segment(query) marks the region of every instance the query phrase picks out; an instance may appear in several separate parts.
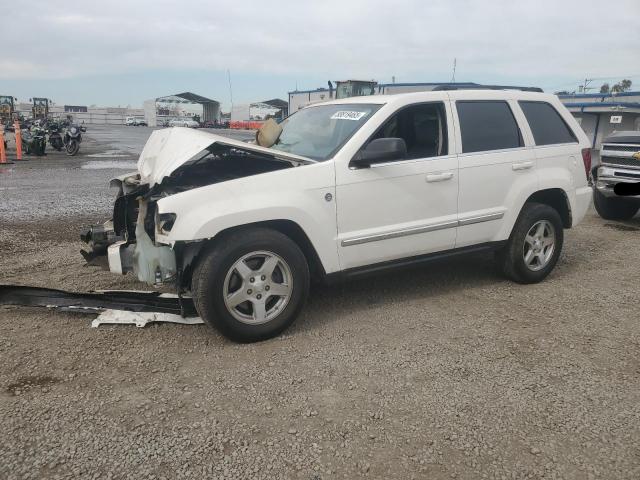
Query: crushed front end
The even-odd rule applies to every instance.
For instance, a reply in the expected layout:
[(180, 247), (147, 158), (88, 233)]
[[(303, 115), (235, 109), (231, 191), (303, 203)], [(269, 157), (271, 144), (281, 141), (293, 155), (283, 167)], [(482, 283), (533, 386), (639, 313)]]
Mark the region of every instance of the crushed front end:
[(88, 263), (98, 264), (100, 258), (106, 257), (110, 272), (122, 274), (133, 272), (140, 281), (155, 285), (174, 282), (177, 274), (175, 251), (169, 246), (155, 243), (156, 228), (170, 228), (170, 219), (156, 218), (156, 202), (159, 198), (154, 196), (148, 184), (141, 183), (139, 174), (134, 174), (112, 180), (111, 186), (119, 189), (114, 206), (113, 219), (101, 225), (94, 225), (81, 235), (82, 239), (91, 249), (82, 253)]
[(111, 220), (101, 225), (94, 225), (81, 234), (81, 238), (90, 248), (81, 253), (89, 264), (102, 266), (117, 274), (134, 273), (140, 281), (154, 285), (171, 283), (175, 285), (179, 294), (188, 289), (192, 265), (206, 238), (184, 238), (180, 241), (169, 241), (173, 229), (180, 229), (174, 225), (186, 212), (158, 213), (158, 202), (165, 198), (203, 187), (244, 177), (282, 170), (314, 162), (304, 158), (208, 133), (186, 128), (172, 128), (153, 131), (138, 160), (138, 172), (113, 179), (110, 185), (118, 189)]

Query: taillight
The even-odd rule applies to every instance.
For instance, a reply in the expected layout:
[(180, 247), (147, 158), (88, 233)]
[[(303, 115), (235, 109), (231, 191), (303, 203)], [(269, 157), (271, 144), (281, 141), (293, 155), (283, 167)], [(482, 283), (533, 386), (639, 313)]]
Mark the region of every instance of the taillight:
[(581, 150), (584, 167), (587, 179), (589, 180), (591, 177), (591, 168), (592, 162), (591, 149), (589, 148), (585, 148)]

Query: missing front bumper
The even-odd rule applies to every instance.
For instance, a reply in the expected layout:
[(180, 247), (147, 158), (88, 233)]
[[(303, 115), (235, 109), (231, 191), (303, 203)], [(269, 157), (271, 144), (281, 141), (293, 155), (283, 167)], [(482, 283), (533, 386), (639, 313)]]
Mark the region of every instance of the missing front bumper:
[(89, 251), (81, 251), (88, 264), (93, 265), (107, 266), (112, 273), (123, 274), (131, 272), (137, 275), (139, 280), (149, 284), (156, 285), (174, 282), (177, 276), (176, 257), (174, 250), (168, 245), (155, 244), (145, 229), (145, 220), (149, 203), (140, 199), (137, 220), (135, 226), (134, 235), (130, 235), (128, 240), (114, 232), (112, 221), (101, 225), (93, 226), (80, 236), (90, 247)]

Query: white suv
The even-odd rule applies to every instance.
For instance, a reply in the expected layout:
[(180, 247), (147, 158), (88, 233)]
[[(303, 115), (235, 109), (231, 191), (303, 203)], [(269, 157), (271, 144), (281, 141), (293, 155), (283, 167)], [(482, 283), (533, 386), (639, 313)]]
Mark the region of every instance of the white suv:
[(554, 95), (516, 90), (455, 90), (352, 98), (313, 105), (298, 111), (281, 123), (283, 130), (273, 147), (265, 148), (201, 131), (170, 129), (154, 131), (140, 156), (137, 173), (115, 180), (120, 192), (115, 205), (113, 222), (99, 228), (109, 234), (93, 236), (107, 240), (92, 242), (94, 254), (107, 253), (111, 271), (119, 273), (134, 272), (141, 280), (154, 284), (173, 282), (180, 294), (191, 294), (201, 318), (235, 341), (255, 341), (275, 336), (293, 323), (303, 306), (313, 278), (333, 281), (471, 251), (492, 250), (506, 275), (521, 284), (542, 281), (556, 265), (563, 243), (563, 231), (582, 220), (593, 198), (587, 175), (590, 170), (590, 142), (573, 117)]

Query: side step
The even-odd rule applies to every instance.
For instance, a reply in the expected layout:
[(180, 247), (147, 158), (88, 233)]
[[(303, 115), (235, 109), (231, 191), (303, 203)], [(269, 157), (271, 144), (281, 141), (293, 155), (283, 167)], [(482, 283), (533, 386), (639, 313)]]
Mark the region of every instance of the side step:
[(81, 293), (36, 287), (5, 285), (0, 285), (0, 305), (10, 305), (57, 308), (67, 311), (77, 311), (100, 312), (104, 310), (120, 310), (136, 312), (152, 312), (169, 313), (189, 317), (198, 316), (192, 298), (180, 298), (176, 296), (168, 296), (159, 292), (111, 291)]

